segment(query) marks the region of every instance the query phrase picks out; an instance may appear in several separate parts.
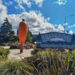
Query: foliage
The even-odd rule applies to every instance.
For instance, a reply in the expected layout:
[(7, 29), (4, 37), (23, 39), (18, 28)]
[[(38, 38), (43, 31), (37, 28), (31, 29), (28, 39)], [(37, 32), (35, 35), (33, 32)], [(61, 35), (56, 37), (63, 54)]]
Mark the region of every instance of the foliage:
[(26, 41), (29, 42), (30, 42), (32, 37), (32, 33), (28, 30)]
[(31, 75), (31, 71), (33, 71), (33, 69), (27, 62), (19, 61), (14, 61), (10, 62), (11, 61), (7, 62), (0, 66), (0, 75)]
[(10, 51), (0, 47), (0, 61), (6, 59), (7, 59), (7, 57), (10, 52)]
[(8, 19), (7, 17), (4, 21), (4, 22), (1, 27), (1, 33), (4, 34), (11, 34), (13, 32), (14, 33), (12, 30), (12, 26), (8, 20)]
[(9, 41), (14, 41), (18, 40), (16, 36), (15, 37), (15, 32), (13, 31), (12, 26), (8, 20), (8, 19), (7, 17), (4, 21), (4, 22), (1, 26), (0, 41), (0, 43), (7, 43)]
[[(42, 49), (44, 50), (40, 49), (39, 50), (37, 49), (35, 50), (38, 51), (33, 53), (35, 54), (31, 57), (26, 58), (22, 61), (12, 61), (6, 62), (1, 65), (0, 66), (0, 74), (3, 75), (71, 75), (71, 66), (74, 73), (75, 70), (75, 50), (72, 52), (74, 53), (72, 53), (66, 49), (65, 51), (58, 51), (51, 49), (44, 49), (46, 50)], [(72, 64), (70, 63), (72, 60)]]
[(41, 51), (43, 49), (39, 49), (35, 48), (31, 53), (33, 55), (34, 55)]
[(72, 63), (73, 61), (72, 65), (72, 69), (74, 73), (75, 71), (75, 49), (72, 54)]
[(10, 49), (19, 49), (19, 42), (17, 41), (12, 43), (10, 41), (9, 45), (10, 43)]
[(50, 51), (44, 51), (37, 53), (34, 57), (34, 65), (33, 63), (35, 70), (36, 68), (36, 72), (39, 74), (37, 75), (70, 75), (70, 71), (69, 66), (70, 68), (70, 62), (71, 54), (69, 53), (65, 53), (58, 51), (52, 51), (48, 50)]

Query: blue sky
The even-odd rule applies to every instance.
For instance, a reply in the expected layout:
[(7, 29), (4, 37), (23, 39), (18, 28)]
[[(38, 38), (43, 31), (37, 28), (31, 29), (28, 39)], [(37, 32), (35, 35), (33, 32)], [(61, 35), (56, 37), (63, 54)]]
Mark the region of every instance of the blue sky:
[[(40, 20), (42, 16), (42, 20), (43, 18), (44, 20), (43, 19), (42, 22), (46, 20), (46, 22), (44, 23), (45, 28), (46, 26), (45, 24), (48, 24), (48, 26), (45, 31), (48, 31), (47, 30), (47, 29), (49, 26), (49, 24), (55, 27), (57, 31), (59, 28), (59, 30), (63, 30), (64, 25), (65, 25), (65, 27), (66, 29), (72, 31), (70, 32), (75, 32), (75, 0), (2, 0), (2, 5), (6, 7), (7, 15), (7, 16), (11, 16), (9, 18), (11, 19), (12, 15), (21, 15), (23, 13), (27, 14), (25, 13), (31, 14), (31, 11), (36, 12), (33, 14), (37, 13), (35, 14), (39, 16), (41, 14)], [(35, 28), (35, 29), (33, 29), (30, 30), (34, 33), (36, 29), (33, 24), (32, 28), (33, 27), (34, 28)], [(44, 25), (41, 26), (38, 26), (38, 23), (36, 27), (41, 27)], [(44, 29), (40, 29), (41, 32), (42, 31), (44, 31)], [(16, 25), (15, 28), (14, 29), (18, 28), (17, 27)], [(36, 32), (40, 31), (38, 29), (37, 30)], [(31, 27), (31, 25), (29, 28), (30, 29)], [(9, 22), (13, 23), (11, 21)], [(39, 18), (38, 16), (37, 18)], [(29, 22), (28, 24), (30, 24)], [(65, 24), (63, 23), (67, 23)], [(17, 24), (13, 24), (15, 25)]]

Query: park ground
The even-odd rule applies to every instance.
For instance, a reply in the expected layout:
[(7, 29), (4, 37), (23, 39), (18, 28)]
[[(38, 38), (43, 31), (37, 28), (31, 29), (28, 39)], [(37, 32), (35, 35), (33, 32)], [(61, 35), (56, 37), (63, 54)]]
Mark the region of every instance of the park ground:
[(31, 51), (32, 53), (33, 49), (24, 49), (22, 54), (20, 54), (20, 50), (18, 49), (10, 49), (10, 46), (1, 46), (5, 49), (9, 49), (10, 50), (10, 54), (8, 55), (8, 59), (13, 60), (20, 60), (25, 58), (26, 57), (31, 57), (32, 56)]

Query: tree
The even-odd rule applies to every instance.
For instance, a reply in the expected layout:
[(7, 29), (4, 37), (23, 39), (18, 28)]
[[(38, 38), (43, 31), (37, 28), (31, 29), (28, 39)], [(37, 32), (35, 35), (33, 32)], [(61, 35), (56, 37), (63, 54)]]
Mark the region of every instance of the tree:
[(12, 30), (12, 26), (8, 20), (8, 19), (7, 17), (4, 21), (4, 22), (1, 27), (1, 33), (4, 34), (14, 34), (14, 31)]
[[(12, 24), (8, 21), (8, 19), (7, 17), (4, 21), (4, 22), (1, 27), (1, 37), (4, 42), (12, 41), (14, 39), (14, 35), (16, 38), (15, 33), (12, 28)], [(3, 42), (2, 41), (2, 43), (3, 43)]]
[(29, 42), (31, 41), (32, 37), (32, 33), (28, 30), (26, 41)]

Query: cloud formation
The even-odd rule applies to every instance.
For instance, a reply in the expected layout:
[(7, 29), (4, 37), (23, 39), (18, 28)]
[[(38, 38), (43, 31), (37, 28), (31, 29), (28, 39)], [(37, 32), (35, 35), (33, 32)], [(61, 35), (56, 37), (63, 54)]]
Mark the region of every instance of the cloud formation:
[[(9, 15), (7, 14), (7, 10), (6, 6), (3, 5), (1, 0), (0, 1), (0, 27), (6, 17), (8, 17), (10, 23), (12, 24), (13, 28), (13, 29), (18, 28), (19, 24), (23, 18), (24, 18), (26, 22), (27, 22), (29, 26), (29, 30), (34, 34), (38, 34), (39, 32), (42, 33), (46, 33), (52, 31), (64, 31), (64, 27), (60, 24), (59, 25), (55, 24), (58, 26), (57, 29), (55, 28), (53, 24), (49, 23), (50, 18), (48, 17), (49, 18), (45, 18), (42, 14), (42, 13), (34, 11), (30, 11), (28, 12), (24, 11), (23, 13), (19, 14), (13, 14)], [(71, 32), (72, 32), (72, 31), (71, 30)]]
[(75, 28), (75, 24), (68, 26), (68, 28)]
[(13, 26), (13, 28), (18, 28), (19, 23), (20, 23), (22, 18), (24, 18), (26, 22), (27, 22), (29, 26), (29, 30), (34, 34), (36, 34), (40, 32), (43, 33), (50, 32), (50, 29), (54, 29), (53, 30), (55, 29), (54, 25), (48, 22), (50, 19), (49, 17), (45, 19), (45, 17), (41, 14), (43, 13), (33, 11), (27, 12), (26, 11), (20, 14), (17, 14), (7, 15), (7, 10), (5, 6), (4, 5), (3, 6), (1, 2), (0, 7), (1, 7), (0, 10), (0, 17), (1, 15), (0, 20), (0, 24), (1, 22), (0, 26), (1, 25), (6, 17), (8, 17), (8, 18), (10, 22)]
[(35, 4), (39, 6), (40, 8), (42, 5), (44, 0), (34, 0)]
[[(14, 29), (15, 28), (18, 28), (19, 23), (20, 23), (22, 18), (24, 18), (27, 23), (28, 23), (29, 27), (29, 29), (33, 34), (41, 32), (41, 33), (44, 32), (42, 33), (49, 32), (52, 27), (54, 30), (54, 26), (50, 23), (48, 22), (49, 18), (45, 19), (44, 16), (43, 17), (41, 13), (38, 13), (34, 11), (29, 11), (31, 12), (24, 12), (20, 14), (16, 15), (14, 14), (12, 15), (8, 15), (9, 20), (12, 24)], [(33, 18), (33, 16), (34, 16), (34, 17)]]
[(55, 2), (59, 5), (65, 5), (67, 2), (67, 0), (58, 0)]
[(17, 4), (19, 5), (14, 8), (18, 8), (18, 7), (24, 10), (25, 10), (25, 7), (22, 5), (25, 4), (30, 8), (32, 6), (33, 2), (39, 7), (43, 7), (42, 6), (44, 0), (15, 0), (15, 2), (19, 3)]
[(2, 4), (2, 0), (0, 0), (0, 26), (5, 18), (6, 16), (7, 18), (7, 8), (3, 5)]
[(64, 31), (64, 27), (60, 24), (58, 26), (58, 30), (63, 31)]
[(0, 20), (0, 27), (6, 17), (8, 17), (8, 18), (10, 22), (13, 26), (13, 28), (18, 28), (19, 23), (20, 23), (22, 18), (24, 18), (28, 24), (29, 26), (30, 31), (34, 34), (37, 33), (42, 32), (44, 32), (42, 33), (47, 32), (52, 28), (54, 29), (54, 26), (50, 23), (48, 22), (50, 18), (45, 19), (45, 17), (39, 12), (32, 11), (28, 12), (26, 12), (26, 11), (20, 14), (16, 14), (8, 15), (7, 12), (7, 8), (3, 5), (1, 0), (0, 1), (0, 17), (1, 15)]
[(24, 10), (25, 10), (25, 7), (24, 9), (23, 4), (25, 4), (29, 7), (31, 7), (31, 2), (28, 0), (15, 0), (16, 3), (17, 1), (18, 7), (19, 7)]

